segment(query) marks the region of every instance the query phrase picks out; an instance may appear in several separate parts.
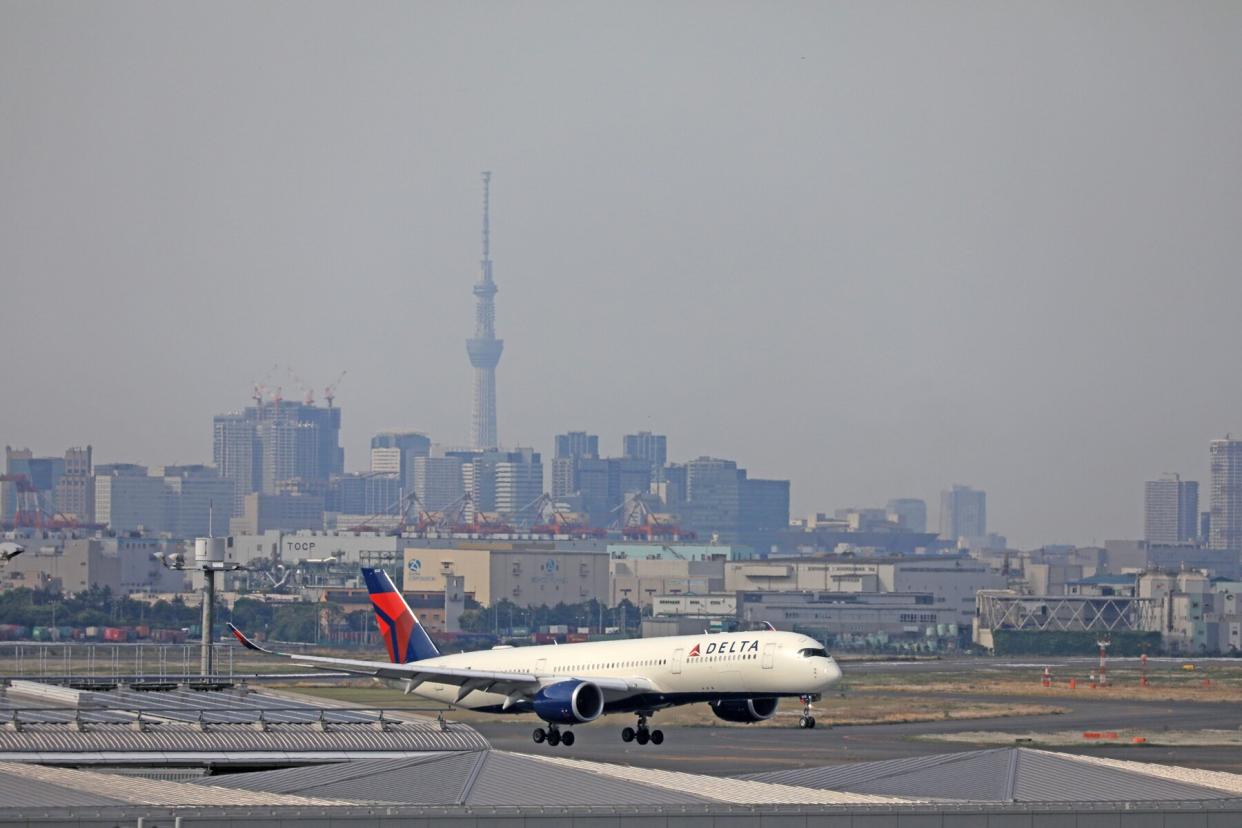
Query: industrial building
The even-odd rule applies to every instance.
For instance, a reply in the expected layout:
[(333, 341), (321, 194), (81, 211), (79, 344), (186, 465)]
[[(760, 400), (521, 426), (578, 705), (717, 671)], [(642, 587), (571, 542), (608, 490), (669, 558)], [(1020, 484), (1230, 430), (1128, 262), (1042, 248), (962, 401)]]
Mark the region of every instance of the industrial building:
[(723, 558), (713, 559), (642, 558), (620, 557), (613, 555), (609, 559), (610, 579), (609, 605), (615, 606), (626, 600), (641, 608), (651, 606), (656, 596), (666, 595), (719, 593), (725, 590), (725, 562)]
[(956, 646), (960, 630), (967, 629), (957, 608), (937, 602), (940, 596), (930, 593), (908, 592), (808, 592), (791, 593), (743, 592), (737, 594), (738, 619), (752, 629), (767, 624), (804, 633), (839, 649), (853, 646), (882, 647), (904, 644), (916, 644), (922, 646)]
[(478, 602), (486, 607), (505, 599), (521, 607), (553, 606), (562, 602), (570, 604), (593, 600), (607, 602), (609, 594), (609, 554), (597, 545), (494, 541), (450, 546), (427, 545), (407, 546), (404, 552), (404, 591), (443, 591), (445, 574), (464, 577), (464, 591), (473, 594)]
[(949, 610), (957, 615), (956, 624), (969, 625), (974, 615), (976, 591), (1005, 587), (1005, 577), (992, 571), (987, 564), (963, 555), (927, 555), (906, 557), (789, 557), (725, 563), (725, 592), (835, 592), (931, 594), (937, 608)]
[(89, 590), (93, 587), (109, 589), (116, 594), (181, 592), (189, 588), (187, 574), (162, 567), (154, 557), (156, 553), (167, 554), (179, 548), (179, 542), (162, 538), (123, 537), (67, 538), (57, 543), (31, 544), (26, 553), (7, 562), (0, 571), (0, 588), (24, 587), (75, 594)]

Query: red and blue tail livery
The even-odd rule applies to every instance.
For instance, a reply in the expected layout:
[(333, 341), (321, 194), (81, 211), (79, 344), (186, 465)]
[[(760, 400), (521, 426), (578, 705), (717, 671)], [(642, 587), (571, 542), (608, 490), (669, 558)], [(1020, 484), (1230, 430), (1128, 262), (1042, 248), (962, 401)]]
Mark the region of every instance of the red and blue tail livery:
[(379, 629), (387, 647), (391, 662), (397, 664), (409, 663), (438, 656), (439, 652), (398, 591), (387, 573), (383, 569), (361, 568), (369, 592)]

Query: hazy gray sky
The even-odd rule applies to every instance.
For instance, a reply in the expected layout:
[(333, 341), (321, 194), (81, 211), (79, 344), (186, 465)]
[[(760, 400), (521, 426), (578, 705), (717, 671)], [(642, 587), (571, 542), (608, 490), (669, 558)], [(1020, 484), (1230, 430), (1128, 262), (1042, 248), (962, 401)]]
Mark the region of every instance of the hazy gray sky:
[(1205, 480), (1208, 439), (1242, 429), (1242, 229), (1242, 5), (1230, 2), (910, 3), (106, 3), (3, 0), (0, 4), (0, 317), (4, 342), (0, 441), (51, 453), (90, 441), (99, 461), (209, 462), (211, 414), (247, 404), (251, 382), (275, 363), (290, 364), (320, 388), (341, 372), (347, 466), (363, 468), (370, 432), (408, 426), (455, 444), (468, 438), (471, 379), (466, 355), (479, 253), (480, 169), (493, 169), (498, 330), (507, 347), (498, 371), (501, 440), (550, 450), (554, 432), (588, 428), (614, 453), (627, 430), (665, 431), (673, 457), (732, 456), (756, 475), (792, 478), (795, 514), (921, 495), (936, 518), (938, 490), (956, 481), (987, 489), (991, 526), (1021, 544), (1139, 536), (1143, 480), (1168, 470)]

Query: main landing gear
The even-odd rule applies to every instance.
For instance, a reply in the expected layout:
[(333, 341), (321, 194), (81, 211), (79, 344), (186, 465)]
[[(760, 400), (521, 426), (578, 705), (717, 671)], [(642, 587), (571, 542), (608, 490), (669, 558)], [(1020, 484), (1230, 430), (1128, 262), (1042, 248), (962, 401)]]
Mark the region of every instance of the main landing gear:
[(635, 740), (640, 745), (653, 744), (658, 746), (664, 742), (664, 734), (660, 729), (649, 730), (647, 724), (647, 714), (640, 714), (638, 718), (637, 729), (626, 726), (621, 733), (622, 740), (627, 743)]
[(801, 729), (812, 729), (816, 726), (816, 721), (814, 717), (811, 704), (815, 697), (809, 696), (803, 696), (799, 698), (803, 703), (803, 709), (798, 726)]
[(533, 741), (537, 744), (547, 742), (550, 746), (555, 747), (560, 744), (564, 744), (567, 748), (571, 746), (575, 743), (575, 736), (573, 732), (569, 730), (562, 732), (556, 724), (549, 724), (546, 731), (542, 728), (536, 728), (532, 734)]

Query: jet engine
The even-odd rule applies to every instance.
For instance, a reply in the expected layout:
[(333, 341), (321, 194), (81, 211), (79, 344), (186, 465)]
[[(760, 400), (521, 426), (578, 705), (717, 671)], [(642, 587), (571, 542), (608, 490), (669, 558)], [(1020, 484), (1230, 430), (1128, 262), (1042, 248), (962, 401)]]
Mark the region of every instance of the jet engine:
[(709, 703), (716, 717), (725, 721), (739, 723), (753, 723), (769, 719), (774, 715), (778, 707), (779, 699), (775, 698), (751, 698), (739, 700), (726, 700)]
[(544, 687), (533, 697), (532, 704), (534, 712), (546, 722), (560, 724), (574, 724), (592, 721), (602, 714), (604, 707), (604, 698), (602, 690), (595, 684), (589, 681), (567, 680)]

